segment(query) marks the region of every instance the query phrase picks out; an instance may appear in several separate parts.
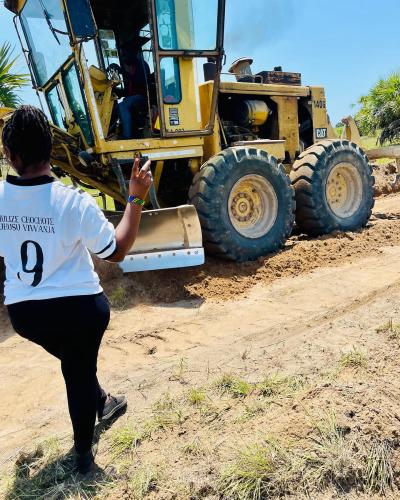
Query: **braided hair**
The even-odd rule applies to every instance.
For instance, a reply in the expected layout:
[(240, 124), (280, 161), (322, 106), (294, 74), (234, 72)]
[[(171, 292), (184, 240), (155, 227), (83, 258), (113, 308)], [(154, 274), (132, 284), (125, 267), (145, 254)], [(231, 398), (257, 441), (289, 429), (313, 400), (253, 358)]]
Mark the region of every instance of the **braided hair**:
[(48, 120), (46, 116), (41, 110), (29, 105), (23, 105), (14, 112), (9, 120), (5, 123), (2, 134), (2, 145), (8, 148), (12, 156), (18, 155), (21, 162), (20, 175), (24, 173), (29, 166), (41, 166), (50, 161), (50, 156), (52, 148), (52, 135)]

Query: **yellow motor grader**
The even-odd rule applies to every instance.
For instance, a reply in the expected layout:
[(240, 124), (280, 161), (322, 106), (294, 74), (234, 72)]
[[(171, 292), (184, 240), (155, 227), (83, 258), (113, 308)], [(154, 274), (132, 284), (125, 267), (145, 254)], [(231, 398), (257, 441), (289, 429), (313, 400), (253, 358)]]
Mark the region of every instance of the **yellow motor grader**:
[[(118, 209), (127, 200), (127, 182), (134, 157), (138, 154), (153, 161), (154, 187), (150, 193), (138, 240), (122, 266), (127, 271), (198, 265), (204, 261), (203, 243), (208, 252), (236, 261), (251, 260), (278, 250), (290, 235), (295, 221), (301, 230), (310, 235), (320, 235), (336, 230), (355, 230), (367, 225), (373, 204), (373, 178), (367, 157), (357, 144), (359, 138), (351, 121), (346, 124), (347, 139), (338, 139), (330, 124), (323, 87), (302, 85), (300, 74), (284, 72), (281, 68), (253, 74), (250, 57), (237, 60), (229, 70), (230, 78), (221, 79), (224, 56), (225, 0), (5, 0), (4, 5), (15, 14), (15, 24), (31, 72), (33, 84), (52, 120), (54, 137), (52, 164), (56, 176), (70, 176), (74, 183), (94, 188), (114, 199)], [(130, 135), (126, 136), (126, 107), (128, 114)], [(10, 110), (2, 110), (3, 121)], [(108, 214), (113, 221), (119, 215)]]

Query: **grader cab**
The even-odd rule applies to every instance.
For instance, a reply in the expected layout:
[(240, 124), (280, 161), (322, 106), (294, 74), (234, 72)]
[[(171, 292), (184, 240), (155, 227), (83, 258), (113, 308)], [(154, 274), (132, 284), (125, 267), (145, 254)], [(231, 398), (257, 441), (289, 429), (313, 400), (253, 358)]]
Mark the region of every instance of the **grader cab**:
[[(207, 250), (219, 256), (237, 261), (254, 259), (279, 249), (291, 234), (295, 219), (302, 230), (311, 235), (325, 234), (335, 230), (353, 230), (364, 226), (369, 219), (373, 202), (373, 180), (367, 157), (355, 142), (339, 140), (329, 122), (323, 88), (303, 86), (300, 74), (283, 72), (280, 68), (253, 75), (250, 58), (239, 59), (229, 70), (235, 81), (222, 81), (225, 0), (60, 0), (5, 0), (5, 6), (16, 14), (15, 23), (31, 72), (33, 85), (41, 96), (53, 122), (54, 144), (52, 159), (54, 173), (59, 176), (70, 176), (74, 182), (97, 189), (114, 199), (117, 208), (126, 203), (128, 178), (134, 157), (138, 154), (153, 161), (154, 187), (150, 193), (138, 240), (122, 267), (127, 271), (198, 265), (204, 261), (202, 237)], [(117, 222), (119, 215), (109, 214)]]

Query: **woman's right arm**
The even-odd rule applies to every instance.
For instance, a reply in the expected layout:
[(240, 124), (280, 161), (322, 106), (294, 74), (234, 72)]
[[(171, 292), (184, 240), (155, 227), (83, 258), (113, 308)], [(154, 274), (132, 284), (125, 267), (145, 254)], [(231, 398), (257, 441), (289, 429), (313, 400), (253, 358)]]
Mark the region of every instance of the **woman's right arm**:
[[(116, 237), (116, 250), (108, 260), (111, 262), (121, 262), (130, 251), (136, 239), (142, 214), (142, 206), (128, 203), (123, 216), (115, 231)], [(150, 159), (140, 170), (140, 158), (136, 156), (129, 185), (129, 195), (134, 196), (143, 200), (147, 197), (148, 192), (152, 183), (152, 176), (150, 168), (151, 164)]]

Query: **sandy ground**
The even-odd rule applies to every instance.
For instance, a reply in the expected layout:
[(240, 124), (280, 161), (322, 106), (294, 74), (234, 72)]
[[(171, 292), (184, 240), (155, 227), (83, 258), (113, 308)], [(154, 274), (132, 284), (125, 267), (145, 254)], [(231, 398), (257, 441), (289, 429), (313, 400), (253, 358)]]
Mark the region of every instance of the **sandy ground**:
[[(258, 262), (239, 266), (211, 260), (203, 269), (154, 273), (120, 278), (111, 276), (105, 286), (110, 295), (121, 289), (127, 297), (135, 287), (139, 293), (126, 298), (130, 307), (122, 311), (114, 310), (111, 323), (102, 347), (99, 363), (99, 376), (107, 390), (128, 395), (130, 416), (145, 413), (153, 401), (165, 392), (179, 392), (184, 384), (205, 384), (210, 378), (229, 371), (243, 372), (252, 377), (269, 370), (287, 373), (311, 372), (319, 369), (357, 342), (373, 350), (377, 341), (368, 337), (368, 330), (375, 329), (390, 318), (400, 315), (400, 195), (391, 195), (377, 201), (371, 225), (362, 232), (310, 240), (299, 236), (292, 237), (285, 251)], [(70, 430), (63, 384), (58, 363), (40, 349), (15, 335), (2, 313), (0, 341), (0, 379), (2, 388), (0, 402), (0, 466), (8, 463), (22, 449), (32, 447), (34, 442), (52, 436), (69, 436)]]

